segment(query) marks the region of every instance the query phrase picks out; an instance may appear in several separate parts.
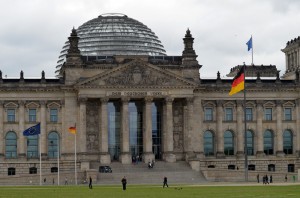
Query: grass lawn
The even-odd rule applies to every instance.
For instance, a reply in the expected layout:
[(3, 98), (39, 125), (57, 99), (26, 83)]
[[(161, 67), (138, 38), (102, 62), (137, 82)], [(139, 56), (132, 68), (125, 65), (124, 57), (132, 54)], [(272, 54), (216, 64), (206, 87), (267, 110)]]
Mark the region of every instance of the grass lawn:
[(264, 198), (268, 197), (273, 198), (288, 197), (300, 197), (300, 185), (269, 186), (191, 186), (185, 186), (185, 185), (173, 187), (165, 188), (164, 189), (160, 186), (146, 185), (129, 185), (126, 191), (122, 191), (121, 185), (117, 186), (94, 186), (91, 191), (87, 186), (59, 186), (61, 187), (53, 186), (18, 186), (0, 187), (0, 197), (10, 198), (13, 197), (47, 198), (49, 197), (54, 198), (58, 197), (59, 198), (81, 198), (83, 197), (88, 198), (92, 197), (119, 198), (157, 198), (161, 197), (180, 198), (194, 198), (198, 197), (207, 198), (211, 197), (216, 198), (220, 197), (224, 198), (235, 197), (247, 197)]

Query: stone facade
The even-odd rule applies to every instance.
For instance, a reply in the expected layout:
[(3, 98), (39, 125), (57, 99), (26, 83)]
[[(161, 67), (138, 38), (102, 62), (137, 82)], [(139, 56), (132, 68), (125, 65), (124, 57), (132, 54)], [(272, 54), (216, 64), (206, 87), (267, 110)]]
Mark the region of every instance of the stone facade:
[[(295, 79), (261, 79), (247, 80), (247, 103), (243, 103), (243, 94), (239, 93), (233, 96), (229, 96), (232, 80), (221, 79), (219, 74), (215, 79), (200, 79), (199, 72), (200, 66), (196, 60), (197, 56), (193, 48), (193, 37), (188, 29), (184, 38), (184, 49), (182, 56), (158, 58), (147, 56), (114, 56), (112, 61), (88, 61), (79, 54), (77, 32), (73, 30), (69, 38), (70, 46), (65, 63), (60, 70), (61, 79), (46, 79), (43, 72), (41, 79), (25, 79), (22, 72), (19, 79), (4, 79), (0, 74), (0, 177), (7, 176), (9, 168), (14, 168), (17, 175), (26, 175), (31, 167), (39, 168), (39, 156), (31, 158), (29, 154), (31, 142), (21, 134), (26, 128), (41, 122), (41, 132), (38, 145), (42, 156), (42, 165), (46, 172), (55, 166), (56, 154), (50, 153), (55, 142), (51, 141), (51, 132), (58, 134), (58, 151), (61, 171), (69, 172), (74, 170), (74, 156), (76, 136), (77, 169), (81, 171), (91, 171), (91, 163), (108, 164), (115, 160), (125, 164), (131, 163), (133, 158), (131, 133), (130, 102), (139, 101), (142, 106), (142, 140), (140, 154), (145, 163), (155, 159), (175, 163), (182, 160), (190, 162), (192, 168), (211, 176), (210, 169), (224, 172), (234, 169), (244, 170), (244, 139), (244, 107), (248, 108), (247, 127), (253, 138), (249, 140), (252, 149), (248, 157), (249, 171), (273, 171), (281, 173), (293, 172), (299, 168), (300, 138), (299, 75), (295, 74)], [(120, 131), (119, 144), (117, 150), (118, 157), (112, 156), (110, 149), (110, 120), (108, 103), (115, 101), (119, 104), (120, 123), (115, 127)], [(160, 134), (157, 142), (153, 138), (153, 119), (159, 117)], [(153, 117), (152, 105), (155, 101), (161, 104), (161, 111)], [(76, 135), (72, 134), (67, 131), (72, 126), (76, 126)], [(159, 152), (155, 153), (154, 144), (158, 146)], [(283, 136), (286, 130), (291, 136)], [(15, 146), (16, 150), (9, 146)]]

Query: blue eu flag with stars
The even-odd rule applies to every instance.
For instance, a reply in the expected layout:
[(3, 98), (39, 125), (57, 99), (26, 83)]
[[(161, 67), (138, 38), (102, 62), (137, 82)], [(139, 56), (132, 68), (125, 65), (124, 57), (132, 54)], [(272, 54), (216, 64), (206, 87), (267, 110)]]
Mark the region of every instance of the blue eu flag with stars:
[(38, 124), (29, 128), (24, 131), (23, 130), (23, 135), (25, 136), (29, 136), (36, 135), (40, 134), (40, 123), (38, 123)]
[(248, 47), (248, 52), (251, 48), (252, 50), (252, 35), (251, 37), (247, 43), (246, 44)]

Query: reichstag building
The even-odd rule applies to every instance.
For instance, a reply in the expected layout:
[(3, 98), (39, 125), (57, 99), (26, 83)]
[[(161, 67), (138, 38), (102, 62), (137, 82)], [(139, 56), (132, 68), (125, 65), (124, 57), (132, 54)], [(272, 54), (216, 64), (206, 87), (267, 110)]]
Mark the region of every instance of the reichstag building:
[[(25, 176), (38, 173), (40, 154), (44, 173), (57, 172), (57, 157), (59, 156), (61, 170), (74, 170), (75, 135), (68, 132), (69, 127), (76, 127), (76, 138), (77, 168), (79, 172), (88, 171), (93, 163), (108, 165), (112, 163), (128, 164), (132, 163), (132, 159), (138, 156), (146, 163), (153, 160), (174, 163), (184, 161), (193, 169), (204, 175), (208, 179), (223, 179), (241, 176), (245, 168), (244, 135), (244, 98), (242, 92), (231, 96), (227, 95), (231, 88), (232, 78), (222, 79), (216, 70), (216, 78), (204, 79), (206, 67), (199, 64), (193, 47), (194, 39), (190, 30), (182, 30), (183, 41), (178, 40), (173, 42), (183, 42), (182, 53), (177, 56), (168, 56), (160, 40), (150, 28), (138, 21), (122, 14), (103, 14), (72, 30), (59, 56), (56, 68), (56, 78), (47, 79), (41, 67), (41, 77), (26, 79), (22, 70), (19, 78), (12, 79), (0, 77), (0, 178), (8, 177), (12, 175)], [(286, 66), (283, 77), (274, 65), (247, 65), (246, 76), (251, 78), (246, 79), (247, 97), (246, 105), (247, 137), (246, 138), (249, 175), (270, 171), (273, 175), (295, 173), (300, 167), (300, 78), (298, 73), (300, 62), (300, 37), (287, 41), (282, 51), (286, 58)], [(40, 123), (41, 128), (40, 136), (23, 136), (23, 130)], [(237, 66), (228, 71), (228, 76), (234, 77), (241, 66)]]

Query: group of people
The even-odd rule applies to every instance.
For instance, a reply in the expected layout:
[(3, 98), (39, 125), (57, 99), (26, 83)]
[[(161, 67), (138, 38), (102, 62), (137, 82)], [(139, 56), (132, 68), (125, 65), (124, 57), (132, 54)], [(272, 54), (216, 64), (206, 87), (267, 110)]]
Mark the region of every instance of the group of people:
[[(262, 178), (263, 184), (266, 184), (273, 183), (273, 179), (271, 174), (269, 178), (268, 175), (264, 175)], [(259, 183), (260, 182), (259, 175), (258, 173), (257, 178), (257, 182)]]

